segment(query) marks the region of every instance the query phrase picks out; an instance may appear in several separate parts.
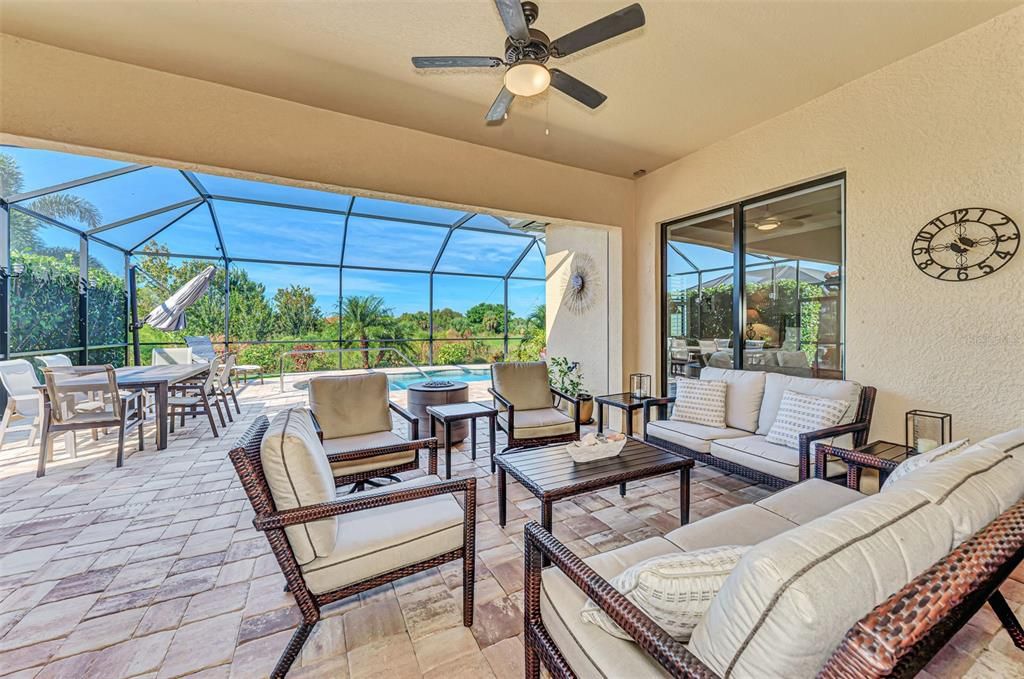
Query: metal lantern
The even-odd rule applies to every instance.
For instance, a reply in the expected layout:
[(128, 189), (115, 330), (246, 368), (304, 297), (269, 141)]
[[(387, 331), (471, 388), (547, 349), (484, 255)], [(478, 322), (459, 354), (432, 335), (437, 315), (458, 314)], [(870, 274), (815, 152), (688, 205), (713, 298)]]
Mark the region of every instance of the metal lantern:
[(651, 395), (650, 391), (651, 377), (649, 374), (635, 373), (630, 375), (630, 393), (635, 398), (645, 398)]
[(906, 417), (905, 445), (916, 450), (920, 453), (923, 453), (950, 442), (952, 438), (952, 414), (939, 412), (915, 409), (907, 412)]

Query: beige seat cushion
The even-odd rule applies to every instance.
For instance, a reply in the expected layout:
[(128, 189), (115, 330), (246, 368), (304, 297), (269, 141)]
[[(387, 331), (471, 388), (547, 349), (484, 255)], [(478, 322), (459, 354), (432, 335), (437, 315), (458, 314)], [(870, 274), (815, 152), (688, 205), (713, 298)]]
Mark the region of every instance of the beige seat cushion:
[[(664, 669), (634, 643), (611, 636), (600, 628), (581, 619), (580, 612), (588, 598), (559, 569), (549, 568), (543, 570), (540, 601), (541, 615), (545, 627), (575, 673), (582, 679), (600, 678), (613, 679), (642, 679), (668, 676)], [(652, 557), (674, 553), (679, 549), (666, 539), (655, 537), (587, 558), (585, 562), (607, 581), (633, 565)]]
[[(799, 480), (799, 450), (767, 442), (764, 436), (750, 435), (745, 437), (722, 439), (711, 442), (710, 453), (715, 457), (741, 465), (748, 468), (795, 482)], [(839, 463), (828, 463), (828, 476), (833, 476), (845, 472), (845, 466)], [(812, 477), (814, 474), (814, 459), (812, 455), (810, 462)]]
[[(337, 518), (337, 547), (330, 553), (303, 566), (302, 571), (308, 587), (315, 594), (326, 592), (405, 566), (447, 553), (462, 546), (464, 514), (462, 508), (450, 493), (341, 515)], [(387, 486), (371, 493), (389, 492), (439, 481), (437, 476), (424, 476), (413, 480)], [(355, 498), (372, 493), (346, 496)]]
[[(514, 437), (521, 439), (573, 434), (575, 430), (575, 421), (564, 413), (553, 407), (531, 410), (520, 410), (516, 408), (514, 412)], [(504, 430), (508, 431), (507, 413), (498, 414), (498, 420)]]
[(690, 551), (726, 545), (754, 545), (798, 526), (794, 522), (755, 505), (740, 505), (672, 530), (664, 537), (685, 551)]
[(846, 487), (820, 479), (809, 479), (771, 495), (754, 504), (797, 524), (804, 524), (827, 514), (839, 508), (864, 498), (864, 494)]
[[(271, 421), (261, 443), (261, 462), (277, 511), (323, 503), (336, 499), (333, 475), (324, 450), (319, 441), (308, 410), (302, 406), (279, 412)], [(298, 563), (304, 564), (331, 553), (336, 546), (338, 520), (334, 517), (284, 528)]]
[(706, 367), (701, 371), (700, 380), (709, 380), (724, 381), (728, 384), (726, 396), (726, 425), (731, 428), (741, 429), (752, 433), (758, 428), (758, 419), (764, 394), (767, 373), (757, 371), (736, 370), (713, 367)]
[[(510, 362), (506, 363), (496, 363), (491, 366), (493, 389), (515, 406), (517, 418), (520, 410), (530, 410), (550, 408), (553, 404), (547, 365), (543, 362)], [(505, 410), (504, 406), (498, 403), (499, 410)]]
[[(386, 432), (378, 432), (334, 439), (325, 439), (323, 445), (327, 454), (341, 453), (380, 447), (407, 444), (407, 440), (390, 431)], [(397, 452), (378, 455), (371, 458), (366, 458), (345, 462), (333, 462), (329, 465), (336, 476), (348, 475), (381, 469), (407, 463), (417, 459), (417, 451), (411, 450)]]
[(309, 382), (309, 395), (310, 405), (321, 427), (325, 439), (332, 439), (368, 433), (390, 431), (392, 427), (388, 398), (388, 380), (383, 372), (358, 375), (314, 377)]
[(988, 446), (974, 445), (957, 454), (942, 458), (912, 471), (885, 487), (881, 495), (885, 496), (892, 492), (913, 490), (927, 498), (947, 514), (954, 527), (954, 543), (959, 544), (981, 529), (1024, 496), (1024, 461)]
[(710, 451), (711, 442), (716, 439), (733, 438), (749, 436), (751, 432), (730, 428), (721, 429), (693, 423), (668, 420), (659, 420), (649, 422), (646, 430), (647, 434), (676, 444), (698, 453), (706, 453)]
[(719, 675), (737, 679), (773, 677), (814, 677), (851, 626), (881, 602), (947, 553), (952, 545), (952, 525), (945, 512), (914, 491), (895, 491), (869, 496), (756, 545), (740, 561), (693, 634), (688, 648)]
[(775, 420), (784, 392), (788, 390), (801, 394), (848, 402), (850, 406), (837, 424), (846, 424), (854, 421), (858, 407), (861, 387), (858, 383), (846, 380), (833, 380), (792, 376), (780, 373), (766, 373), (764, 395), (761, 405), (756, 433), (760, 435), (767, 434)]
[(1024, 460), (1024, 427), (1020, 427), (988, 438), (979, 442), (978, 445), (1000, 451), (1015, 457), (1015, 459)]

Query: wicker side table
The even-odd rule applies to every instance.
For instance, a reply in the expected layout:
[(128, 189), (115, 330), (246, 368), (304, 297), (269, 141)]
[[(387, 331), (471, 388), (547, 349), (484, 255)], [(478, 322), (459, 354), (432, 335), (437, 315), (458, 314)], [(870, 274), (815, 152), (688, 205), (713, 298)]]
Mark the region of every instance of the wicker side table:
[(863, 469), (876, 469), (879, 474), (879, 488), (881, 488), (889, 474), (903, 461), (909, 457), (917, 454), (917, 450), (901, 444), (884, 441), (876, 441), (851, 450), (822, 444), (816, 447), (815, 464), (817, 470), (825, 469), (826, 459), (832, 456), (847, 464), (846, 485), (850, 488), (859, 490)]

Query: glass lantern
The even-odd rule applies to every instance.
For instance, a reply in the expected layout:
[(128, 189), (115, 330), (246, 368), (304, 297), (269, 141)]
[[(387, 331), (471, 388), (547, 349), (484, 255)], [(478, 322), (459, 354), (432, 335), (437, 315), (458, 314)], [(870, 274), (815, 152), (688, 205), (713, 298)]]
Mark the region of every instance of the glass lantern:
[(952, 438), (952, 414), (917, 409), (906, 412), (906, 431), (905, 446), (915, 449), (919, 453), (923, 453), (950, 442)]
[(630, 394), (635, 398), (646, 398), (650, 396), (651, 377), (649, 374), (635, 373), (630, 375)]

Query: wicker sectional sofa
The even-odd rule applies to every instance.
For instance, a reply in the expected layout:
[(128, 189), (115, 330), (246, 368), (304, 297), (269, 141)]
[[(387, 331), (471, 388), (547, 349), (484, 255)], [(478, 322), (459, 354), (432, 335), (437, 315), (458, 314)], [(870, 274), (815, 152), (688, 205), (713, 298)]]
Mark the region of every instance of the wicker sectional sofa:
[[(526, 677), (537, 677), (543, 663), (555, 677), (692, 677), (765, 678), (913, 676), (986, 601), (990, 604), (1018, 648), (1024, 649), (1024, 632), (997, 589), (1024, 557), (1024, 429), (1017, 429), (911, 471), (877, 494), (868, 496), (821, 479), (807, 480), (751, 505), (739, 506), (656, 537), (582, 560), (535, 522), (526, 526)], [(753, 545), (725, 581), (687, 644), (676, 641), (606, 581), (630, 566), (653, 556), (725, 545)], [(619, 639), (580, 619), (580, 611), (589, 596), (634, 640)], [(555, 566), (541, 569), (545, 557)]]
[[(678, 453), (777, 488), (822, 475), (814, 470), (814, 445), (819, 443), (848, 448), (866, 444), (876, 391), (852, 381), (808, 378), (760, 371), (749, 371), (707, 367), (701, 371), (700, 380), (723, 380), (727, 383), (726, 406), (726, 429), (667, 419), (667, 406), (674, 402), (674, 398), (650, 399), (644, 403), (644, 438), (649, 444)], [(775, 418), (785, 390), (849, 402), (851, 406), (836, 427), (801, 434), (798, 449), (789, 448), (768, 442), (765, 438)], [(846, 472), (842, 464), (831, 462), (824, 476), (831, 477)], [(661, 414), (656, 420), (651, 418), (655, 407)]]

